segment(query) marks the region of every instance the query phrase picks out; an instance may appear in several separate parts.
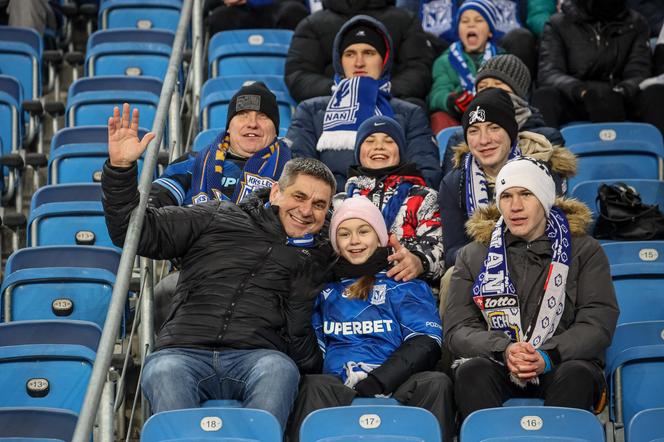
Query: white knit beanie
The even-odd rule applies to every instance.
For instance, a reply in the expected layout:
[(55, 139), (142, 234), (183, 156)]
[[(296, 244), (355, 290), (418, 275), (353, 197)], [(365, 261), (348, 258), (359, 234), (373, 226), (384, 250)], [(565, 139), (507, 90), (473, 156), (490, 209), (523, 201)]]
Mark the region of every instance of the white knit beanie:
[[(514, 187), (521, 187), (527, 189), (533, 193), (543, 206), (547, 217), (549, 216), (549, 212), (555, 201), (555, 185), (548, 167), (543, 163), (534, 159), (526, 157), (516, 157), (505, 164), (497, 175), (495, 187), (496, 201), (499, 202), (502, 193), (507, 189)], [(500, 211), (500, 203), (498, 207)]]

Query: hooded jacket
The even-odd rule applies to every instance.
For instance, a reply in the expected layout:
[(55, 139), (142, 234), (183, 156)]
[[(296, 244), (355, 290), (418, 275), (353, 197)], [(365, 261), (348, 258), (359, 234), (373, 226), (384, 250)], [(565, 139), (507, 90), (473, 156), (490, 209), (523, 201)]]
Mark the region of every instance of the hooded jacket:
[[(291, 300), (293, 274), (312, 260), (325, 260), (332, 251), (319, 241), (313, 249), (287, 245), (286, 233), (279, 219), (277, 206), (265, 207), (262, 197), (265, 191), (256, 191), (239, 205), (226, 201), (213, 201), (188, 207), (147, 208), (137, 250), (139, 255), (154, 259), (167, 259), (181, 257), (182, 269), (169, 315), (157, 335), (155, 348), (184, 347), (211, 349), (226, 347), (238, 349), (274, 349), (288, 354), (304, 373), (319, 370), (320, 359), (315, 349), (315, 340), (303, 343), (308, 337), (303, 334), (295, 336), (289, 332), (293, 324), (302, 322), (299, 305)], [(131, 212), (138, 204), (137, 167), (115, 168), (106, 162), (102, 177), (103, 205), (109, 234), (116, 246), (123, 247)]]
[(388, 29), (393, 43), (394, 67), (392, 71), (392, 92), (397, 97), (424, 100), (431, 86), (431, 67), (434, 56), (433, 51), (418, 19), (405, 10), (394, 6), (394, 0), (323, 0), (324, 9), (313, 14), (301, 21), (294, 33), (287, 56), (285, 70), (285, 81), (293, 98), (298, 102), (314, 97), (329, 95), (333, 84), (332, 80), (335, 70), (333, 63), (333, 43), (337, 33), (348, 20), (357, 14), (366, 14), (381, 22)]
[[(464, 225), (468, 219), (465, 194), (465, 174), (463, 162), (464, 155), (469, 152), (469, 147), (465, 142), (455, 147), (454, 156), (454, 169), (445, 176), (440, 185), (439, 192), (439, 199), (441, 218), (443, 222), (443, 245), (445, 252), (445, 263), (448, 268), (454, 265), (459, 249), (471, 241), (464, 229)], [(567, 190), (567, 179), (576, 174), (576, 157), (566, 148), (552, 146), (544, 136), (536, 133), (524, 131), (519, 133), (519, 140), (518, 144), (523, 156), (529, 156), (547, 163), (551, 169), (556, 186), (556, 195), (565, 195)], [(492, 183), (488, 187), (490, 199), (494, 199)]]
[(589, 12), (593, 3), (602, 0), (575, 0), (565, 2), (561, 13), (554, 14), (545, 26), (541, 38), (538, 78), (540, 87), (548, 85), (559, 90), (572, 102), (578, 101), (586, 82), (599, 82), (624, 88), (627, 99), (632, 99), (638, 94), (640, 82), (651, 75), (652, 64), (649, 43), (649, 28), (644, 18), (630, 9), (625, 10), (606, 23), (602, 23), (592, 17)]
[[(539, 347), (548, 353), (553, 365), (570, 360), (586, 360), (603, 363), (605, 349), (610, 345), (617, 322), (619, 311), (611, 278), (608, 260), (600, 244), (585, 232), (592, 220), (590, 210), (577, 200), (557, 199), (556, 204), (567, 216), (572, 236), (572, 256), (567, 279), (565, 303), (563, 314), (553, 337)], [(474, 241), (460, 250), (452, 276), (446, 304), (444, 328), (445, 343), (456, 357), (491, 357), (502, 361), (502, 354), (510, 343), (510, 338), (502, 332), (487, 331), (487, 325), (472, 296), (472, 287), (486, 258), (491, 234), (500, 215), (496, 205), (477, 210), (468, 222), (468, 230)], [(507, 231), (505, 237), (508, 269), (516, 287), (521, 310), (521, 324), (528, 324), (537, 313), (538, 303), (544, 292), (544, 286), (552, 253), (549, 239), (544, 235), (529, 243), (518, 237), (512, 235)]]
[[(327, 150), (320, 152), (315, 148), (323, 130), (324, 117), (331, 95), (307, 99), (298, 105), (285, 138), (291, 149), (294, 157), (312, 157), (323, 161), (332, 171), (337, 179), (337, 189), (344, 189), (348, 167), (354, 164), (354, 146), (349, 145), (347, 151)], [(421, 107), (393, 97), (389, 102), (394, 114), (393, 118), (403, 127), (406, 140), (406, 161), (414, 162), (430, 187), (437, 188), (441, 177), (437, 147), (429, 123), (428, 117)], [(376, 28), (378, 32), (385, 36), (389, 48), (382, 74), (382, 78), (390, 75), (395, 52), (392, 45), (392, 41), (385, 27), (376, 19), (359, 17), (347, 22), (338, 33), (334, 43), (334, 54), (333, 61), (336, 73), (343, 77), (344, 74), (340, 59), (340, 47), (345, 30), (359, 22)]]
[[(438, 204), (438, 195), (436, 191), (424, 185), (424, 181), (412, 163), (406, 163), (382, 175), (377, 174), (358, 166), (352, 166), (349, 170), (349, 178), (346, 184), (347, 191), (351, 186), (358, 190), (360, 194), (367, 197), (382, 211), (394, 194), (399, 184), (406, 182), (413, 184), (399, 210), (389, 233), (394, 234), (399, 242), (410, 251), (419, 257), (423, 264), (425, 271), (419, 278), (431, 281), (441, 278), (444, 267), (441, 220)], [(341, 194), (344, 198), (347, 194)]]

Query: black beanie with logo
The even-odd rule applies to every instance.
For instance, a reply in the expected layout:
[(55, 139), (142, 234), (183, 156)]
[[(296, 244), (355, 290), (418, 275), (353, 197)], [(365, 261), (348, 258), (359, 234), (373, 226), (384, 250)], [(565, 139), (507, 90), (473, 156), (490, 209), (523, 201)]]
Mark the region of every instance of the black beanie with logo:
[(516, 120), (514, 107), (511, 99), (508, 93), (501, 89), (495, 88), (489, 88), (478, 93), (465, 111), (462, 118), (462, 122), (464, 137), (467, 141), (467, 132), (469, 127), (477, 123), (489, 122), (497, 124), (505, 130), (508, 134), (512, 144), (515, 142), (518, 134), (518, 126)]
[(277, 133), (279, 132), (280, 123), (279, 110), (276, 97), (267, 87), (263, 82), (252, 82), (243, 86), (232, 98), (229, 104), (227, 115), (226, 129), (228, 129), (231, 119), (239, 112), (247, 110), (261, 112), (267, 115), (269, 119), (273, 122)]

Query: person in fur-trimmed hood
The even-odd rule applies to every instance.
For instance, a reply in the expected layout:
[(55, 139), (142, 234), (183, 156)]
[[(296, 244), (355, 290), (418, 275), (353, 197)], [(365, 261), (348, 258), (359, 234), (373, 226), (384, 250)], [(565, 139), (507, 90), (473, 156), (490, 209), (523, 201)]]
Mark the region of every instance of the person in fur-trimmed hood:
[(444, 264), (441, 223), (437, 192), (426, 185), (424, 178), (416, 165), (405, 158), (405, 136), (399, 123), (390, 117), (376, 116), (365, 121), (358, 130), (355, 146), (355, 165), (349, 168), (345, 191), (334, 197), (334, 205), (340, 200), (357, 195), (368, 197), (381, 211), (391, 235), (390, 244), (394, 249), (388, 260), (395, 265), (386, 274), (400, 282), (418, 278), (433, 282), (442, 276)]
[(590, 209), (576, 200), (556, 199), (554, 182), (547, 167), (542, 163), (527, 157), (516, 157), (501, 169), (496, 179), (496, 205), (477, 209), (467, 224), (474, 241), (459, 252), (447, 299), (444, 326), (445, 343), (456, 359), (453, 364), (456, 402), (462, 418), (479, 409), (498, 407), (510, 397), (535, 397), (544, 399), (544, 405), (600, 410), (605, 399), (605, 381), (602, 369), (605, 349), (610, 345), (619, 313), (607, 258), (598, 242), (585, 232), (591, 221)]
[(519, 132), (513, 104), (508, 93), (496, 87), (480, 91), (464, 114), (462, 121), (465, 142), (455, 147), (454, 168), (442, 179), (439, 191), (439, 200), (441, 215), (443, 221), (443, 244), (445, 252), (445, 263), (447, 267), (453, 266), (459, 249), (471, 241), (463, 228), (465, 223), (476, 208), (487, 206), (493, 199), (495, 177), (503, 165), (511, 158), (519, 154), (543, 161), (551, 168), (558, 195), (564, 195), (567, 190), (566, 180), (576, 173), (576, 158), (568, 149), (552, 145), (544, 135), (526, 131)]

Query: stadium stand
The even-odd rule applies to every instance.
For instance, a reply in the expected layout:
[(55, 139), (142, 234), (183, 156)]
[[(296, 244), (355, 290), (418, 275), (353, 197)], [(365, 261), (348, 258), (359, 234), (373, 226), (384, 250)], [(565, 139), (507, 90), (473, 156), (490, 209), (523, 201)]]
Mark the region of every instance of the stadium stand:
[(175, 32), (177, 28), (182, 2), (181, 0), (102, 0), (99, 9), (99, 29), (129, 28), (148, 29), (163, 29)]

